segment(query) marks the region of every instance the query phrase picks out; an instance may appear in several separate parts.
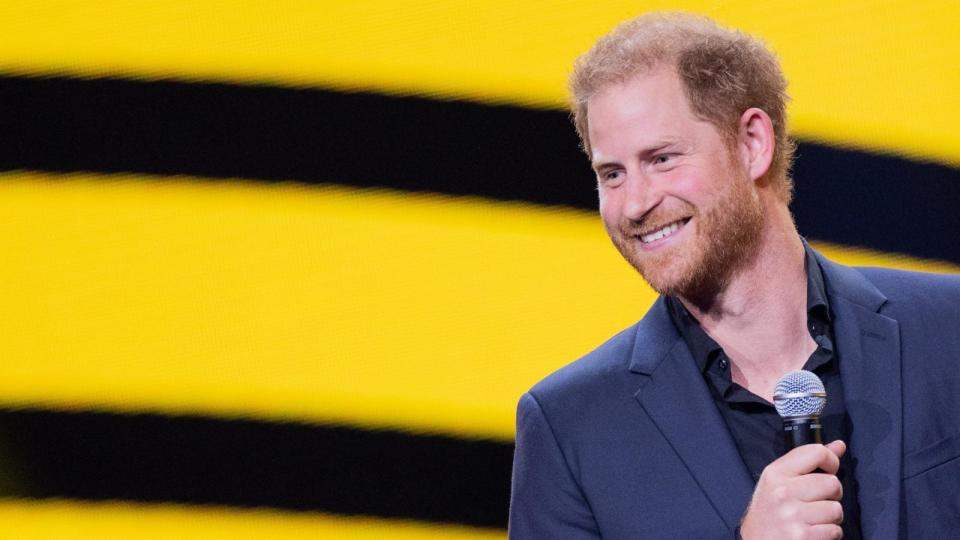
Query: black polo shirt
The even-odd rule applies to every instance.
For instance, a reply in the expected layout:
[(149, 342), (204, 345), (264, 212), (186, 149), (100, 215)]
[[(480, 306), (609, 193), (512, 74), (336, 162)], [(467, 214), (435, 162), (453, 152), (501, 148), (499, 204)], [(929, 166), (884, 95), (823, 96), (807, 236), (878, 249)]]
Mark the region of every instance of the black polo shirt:
[[(722, 349), (701, 327), (698, 322), (676, 298), (668, 297), (666, 301), (674, 324), (688, 345), (745, 464), (756, 483), (765, 467), (786, 452), (782, 421), (772, 404), (732, 381), (730, 360)], [(841, 439), (848, 443), (851, 426), (844, 403), (842, 383), (838, 367), (839, 358), (834, 348), (832, 318), (822, 273), (811, 249), (804, 243), (806, 255), (808, 330), (818, 346), (802, 368), (817, 374), (823, 382), (827, 395), (827, 402), (822, 416), (823, 434), (825, 442)], [(849, 450), (842, 459), (838, 477), (843, 484), (844, 539), (861, 539), (856, 481), (853, 472), (854, 460)]]

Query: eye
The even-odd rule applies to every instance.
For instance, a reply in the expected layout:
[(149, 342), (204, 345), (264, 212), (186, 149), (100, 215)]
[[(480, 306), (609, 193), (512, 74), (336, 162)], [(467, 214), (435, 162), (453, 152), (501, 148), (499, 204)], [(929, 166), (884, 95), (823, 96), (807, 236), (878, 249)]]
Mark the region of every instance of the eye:
[(674, 155), (668, 154), (659, 154), (654, 157), (652, 161), (655, 165), (660, 165), (665, 164), (671, 161)]
[(650, 161), (651, 166), (657, 171), (668, 171), (678, 165), (677, 154), (675, 153), (661, 153), (653, 156)]
[(600, 183), (605, 186), (614, 187), (622, 183), (625, 176), (623, 169), (610, 169), (600, 173), (599, 176)]

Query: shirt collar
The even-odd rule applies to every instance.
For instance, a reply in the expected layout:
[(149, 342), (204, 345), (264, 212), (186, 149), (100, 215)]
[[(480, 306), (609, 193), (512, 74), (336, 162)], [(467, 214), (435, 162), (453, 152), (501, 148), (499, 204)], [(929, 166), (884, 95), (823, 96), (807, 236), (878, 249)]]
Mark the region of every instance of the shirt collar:
[(668, 296), (666, 301), (672, 321), (688, 346), (700, 370), (705, 372), (714, 354), (722, 348), (702, 330), (698, 321), (688, 311), (676, 297)]
[(827, 297), (825, 288), (825, 284), (821, 268), (812, 249), (804, 239), (803, 243), (805, 252), (805, 268), (807, 276), (807, 306), (808, 316), (817, 318), (824, 323), (828, 323), (832, 321)]

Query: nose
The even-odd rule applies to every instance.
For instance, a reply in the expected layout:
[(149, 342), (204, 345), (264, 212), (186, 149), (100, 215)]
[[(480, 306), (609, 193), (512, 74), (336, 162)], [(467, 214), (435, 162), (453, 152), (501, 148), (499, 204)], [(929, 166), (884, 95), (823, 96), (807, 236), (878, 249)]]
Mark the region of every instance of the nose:
[(634, 170), (633, 174), (628, 174), (624, 187), (625, 191), (623, 209), (623, 217), (635, 222), (640, 220), (659, 204), (663, 198), (663, 191), (655, 181), (650, 176)]

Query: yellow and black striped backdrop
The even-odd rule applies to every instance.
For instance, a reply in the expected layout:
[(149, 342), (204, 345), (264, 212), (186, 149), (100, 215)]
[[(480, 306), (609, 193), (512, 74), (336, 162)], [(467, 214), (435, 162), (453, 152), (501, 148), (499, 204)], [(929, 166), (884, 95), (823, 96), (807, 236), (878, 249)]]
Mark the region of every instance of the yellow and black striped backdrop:
[(794, 211), (801, 233), (838, 262), (960, 272), (960, 76), (956, 30), (960, 12), (957, 2), (631, 1), (218, 1), (31, 1), (0, 5), (0, 538), (396, 538), (504, 538), (516, 399), (532, 383), (641, 317), (655, 297), (611, 248), (596, 217), (593, 180), (562, 107), (571, 61), (617, 21), (658, 7), (695, 11), (763, 36), (781, 57), (790, 81), (792, 130), (800, 142)]

